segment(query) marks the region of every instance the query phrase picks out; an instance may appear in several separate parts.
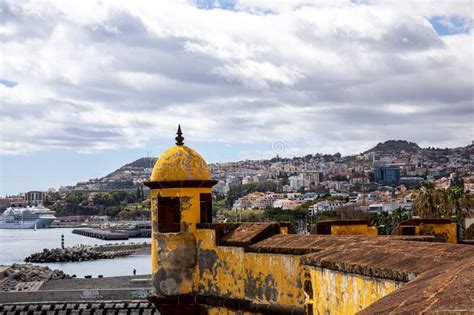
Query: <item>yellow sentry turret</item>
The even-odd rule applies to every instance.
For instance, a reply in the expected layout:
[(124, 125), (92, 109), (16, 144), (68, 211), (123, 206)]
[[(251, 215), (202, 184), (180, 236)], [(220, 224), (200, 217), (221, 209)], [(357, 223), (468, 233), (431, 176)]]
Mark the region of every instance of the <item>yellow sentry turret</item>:
[(184, 145), (180, 126), (179, 125), (176, 140), (176, 145), (167, 150), (156, 162), (149, 181), (145, 183), (151, 189), (152, 227), (152, 269), (154, 285), (159, 296), (188, 294), (195, 291), (194, 275), (197, 256), (196, 233), (196, 225), (200, 223), (212, 223), (212, 186), (217, 182), (210, 179), (211, 175), (206, 162), (196, 151)]

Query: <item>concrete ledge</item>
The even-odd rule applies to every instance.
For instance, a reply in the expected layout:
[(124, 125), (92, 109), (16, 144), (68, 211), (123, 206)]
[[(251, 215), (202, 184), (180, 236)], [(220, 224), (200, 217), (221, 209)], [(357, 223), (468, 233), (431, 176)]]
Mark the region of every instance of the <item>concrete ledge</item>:
[(49, 301), (84, 301), (107, 300), (142, 300), (146, 301), (147, 296), (154, 290), (151, 288), (147, 287), (145, 288), (119, 289), (93, 289), (71, 290), (50, 290), (27, 292), (0, 292), (0, 303), (34, 302)]

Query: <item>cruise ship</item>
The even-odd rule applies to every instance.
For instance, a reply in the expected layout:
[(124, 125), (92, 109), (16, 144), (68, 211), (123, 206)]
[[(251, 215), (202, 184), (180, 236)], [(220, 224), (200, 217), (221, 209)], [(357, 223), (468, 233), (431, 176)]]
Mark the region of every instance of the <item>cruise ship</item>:
[(0, 219), (0, 229), (40, 229), (49, 228), (52, 222), (56, 219), (55, 212), (51, 210), (40, 205), (36, 207), (10, 207), (5, 210), (2, 215)]

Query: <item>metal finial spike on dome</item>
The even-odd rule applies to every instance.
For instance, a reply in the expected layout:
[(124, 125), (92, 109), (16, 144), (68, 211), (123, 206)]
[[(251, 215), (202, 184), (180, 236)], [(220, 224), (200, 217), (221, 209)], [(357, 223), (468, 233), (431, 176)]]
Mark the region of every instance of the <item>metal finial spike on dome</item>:
[(176, 135), (177, 133), (177, 137), (175, 137), (176, 143), (176, 145), (180, 145), (180, 146), (184, 145), (184, 137), (181, 135), (184, 133), (182, 133), (180, 125), (178, 125), (178, 129)]

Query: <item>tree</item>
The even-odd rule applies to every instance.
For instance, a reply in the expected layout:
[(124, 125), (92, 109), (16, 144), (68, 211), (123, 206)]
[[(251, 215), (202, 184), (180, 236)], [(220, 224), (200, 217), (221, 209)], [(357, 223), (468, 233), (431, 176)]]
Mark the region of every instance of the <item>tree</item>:
[(379, 213), (371, 216), (369, 221), (371, 225), (376, 226), (378, 230), (380, 235), (390, 235), (394, 228), (401, 222), (406, 220), (410, 218), (410, 215), (402, 208), (398, 208), (393, 210), (391, 214), (385, 211)]
[(470, 215), (470, 210), (474, 205), (474, 200), (471, 194), (458, 186), (452, 185), (446, 192), (447, 196), (452, 208), (454, 215), (459, 222), (463, 221), (464, 219)]
[(46, 197), (44, 201), (44, 205), (47, 207), (52, 205), (56, 202), (60, 201), (61, 200), (61, 196), (59, 192), (54, 192)]
[(78, 192), (73, 192), (71, 193), (70, 193), (66, 196), (65, 201), (68, 203), (75, 204), (79, 204), (87, 200), (88, 196), (82, 193)]
[(474, 206), (474, 200), (469, 192), (460, 187), (456, 185), (451, 185), (446, 192), (453, 214), (458, 224), (458, 238), (462, 240), (464, 232), (464, 225), (465, 219), (471, 215), (471, 210)]
[(445, 191), (436, 187), (434, 183), (430, 182), (424, 181), (418, 189), (414, 193), (413, 211), (422, 218), (433, 218), (450, 217), (452, 213), (452, 209), (449, 200)]
[(347, 205), (344, 205), (339, 207), (335, 209), (336, 213), (342, 220), (355, 219), (367, 219), (367, 213), (364, 211), (358, 209), (355, 205), (349, 205), (351, 204)]

